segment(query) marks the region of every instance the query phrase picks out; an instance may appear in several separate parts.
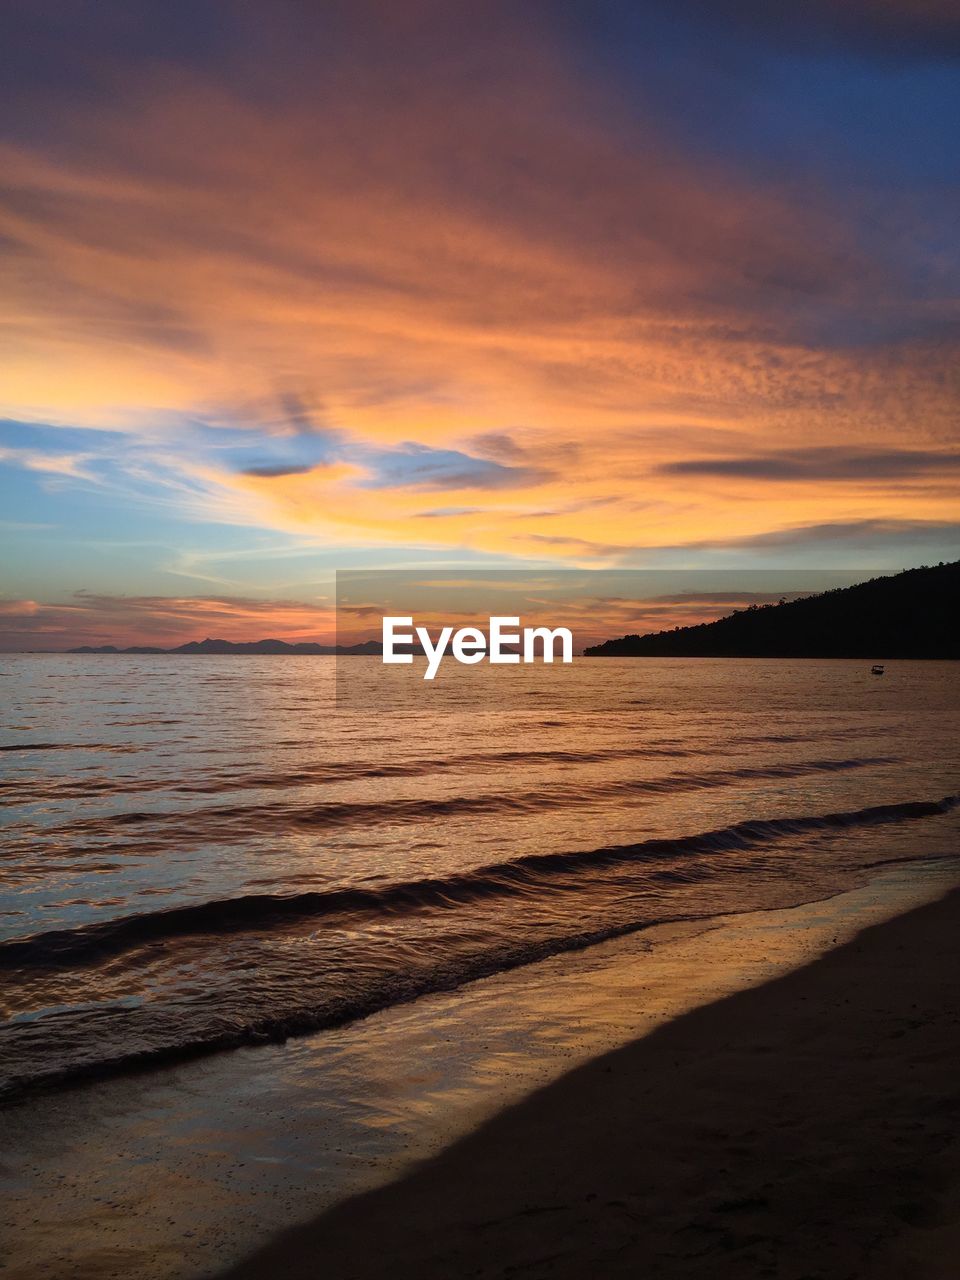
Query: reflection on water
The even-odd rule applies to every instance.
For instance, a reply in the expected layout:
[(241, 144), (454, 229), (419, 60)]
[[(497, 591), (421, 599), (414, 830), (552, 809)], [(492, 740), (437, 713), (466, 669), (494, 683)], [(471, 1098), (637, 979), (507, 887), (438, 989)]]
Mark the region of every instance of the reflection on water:
[[(855, 884), (872, 864), (942, 852), (955, 842), (957, 683), (952, 664), (900, 663), (878, 682), (861, 662), (583, 661), (563, 670), (563, 697), (550, 667), (510, 669), (539, 710), (501, 710), (457, 709), (475, 669), (460, 667), (444, 693), (447, 710), (376, 713), (334, 707), (331, 659), (17, 656), (2, 659), (5, 834), (0, 956), (8, 1020), (0, 1032), (0, 1071), (11, 1089), (42, 1079), (111, 1069), (336, 1025), (414, 996), (636, 928), (806, 900)], [(380, 669), (376, 659), (353, 659), (360, 682)]]
[(31, 1280), (47, 1274), (70, 1280), (93, 1274), (135, 1275), (142, 1280), (211, 1276), (286, 1226), (308, 1219), (335, 1200), (386, 1179), (495, 1111), (586, 1058), (641, 1035), (683, 1011), (794, 967), (866, 926), (936, 895), (960, 877), (957, 858), (889, 869), (863, 889), (791, 911), (726, 917), (720, 922), (666, 926), (546, 961), (392, 1009), (363, 1022), (279, 1045), (248, 1049), (150, 1075), (114, 1080), (21, 1103), (4, 1115), (12, 1163), (0, 1185), (6, 1227), (8, 1280)]

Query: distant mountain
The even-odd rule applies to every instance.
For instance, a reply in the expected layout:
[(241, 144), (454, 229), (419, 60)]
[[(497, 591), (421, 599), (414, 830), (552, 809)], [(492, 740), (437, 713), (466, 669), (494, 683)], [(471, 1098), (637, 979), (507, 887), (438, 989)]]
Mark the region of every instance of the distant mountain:
[(960, 561), (915, 569), (776, 605), (753, 606), (713, 622), (645, 635), (629, 635), (584, 649), (585, 656), (610, 657), (740, 657), (902, 659), (960, 659)]
[(354, 645), (346, 646), (311, 643), (290, 643), (276, 639), (266, 639), (254, 642), (231, 642), (226, 640), (208, 638), (201, 641), (189, 642), (174, 648), (135, 646), (124, 648), (108, 645), (95, 647), (83, 646), (69, 650), (72, 654), (153, 654), (222, 655), (227, 654), (353, 656), (378, 655), (383, 651), (380, 641), (369, 641)]

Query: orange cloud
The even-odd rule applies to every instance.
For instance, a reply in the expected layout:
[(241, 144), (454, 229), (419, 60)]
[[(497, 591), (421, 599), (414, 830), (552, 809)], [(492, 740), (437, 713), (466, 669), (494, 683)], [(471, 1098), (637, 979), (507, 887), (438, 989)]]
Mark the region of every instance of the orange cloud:
[(313, 603), (234, 597), (107, 596), (79, 591), (67, 601), (43, 603), (32, 600), (0, 600), (0, 650), (61, 650), (82, 645), (152, 646), (169, 647), (208, 636), (235, 641), (275, 638), (333, 643), (336, 632), (335, 609), (326, 601)]
[[(112, 103), (72, 107), (50, 138), (0, 149), (0, 220), (8, 309), (0, 374), (5, 413), (19, 418), (122, 428), (168, 449), (163, 424), (172, 415), (198, 415), (270, 438), (329, 424), (362, 450), (413, 443), (486, 457), (505, 441), (530, 466), (526, 481), (508, 489), (465, 483), (428, 498), (408, 485), (367, 486), (363, 461), (340, 459), (314, 467), (231, 470), (178, 445), (175, 466), (202, 484), (207, 516), (346, 543), (434, 544), (511, 556), (614, 559), (630, 545), (672, 545), (827, 521), (945, 519), (955, 511), (956, 485), (940, 473), (836, 474), (787, 489), (745, 469), (685, 471), (674, 465), (690, 457), (746, 457), (811, 447), (934, 450), (950, 437), (957, 411), (949, 305), (911, 292), (899, 241), (878, 257), (857, 238), (858, 209), (814, 188), (785, 189), (681, 149), (545, 48), (530, 23), (495, 5), (496, 48), (454, 43), (443, 56), (416, 54), (426, 20), (443, 24), (443, 6), (377, 6), (377, 39), (362, 64), (332, 60), (313, 76), (279, 26), (257, 27), (279, 76), (244, 94), (232, 80), (159, 63), (133, 77), (111, 70)], [(293, 387), (310, 422), (285, 423), (277, 405)]]

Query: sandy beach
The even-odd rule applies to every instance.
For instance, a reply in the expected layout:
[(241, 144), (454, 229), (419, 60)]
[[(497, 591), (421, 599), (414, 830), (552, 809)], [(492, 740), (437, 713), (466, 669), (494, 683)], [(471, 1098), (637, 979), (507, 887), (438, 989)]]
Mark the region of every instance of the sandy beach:
[(583, 1066), (495, 1118), (398, 1182), (348, 1201), (304, 1227), (286, 1233), (228, 1274), (236, 1280), (287, 1277), (549, 1277), (617, 1276), (831, 1278), (955, 1277), (960, 1245), (960, 1145), (955, 1138), (960, 1095), (956, 1068), (960, 1039), (955, 987), (960, 958), (960, 890), (941, 900), (868, 930), (805, 968), (687, 1014), (634, 1043)]

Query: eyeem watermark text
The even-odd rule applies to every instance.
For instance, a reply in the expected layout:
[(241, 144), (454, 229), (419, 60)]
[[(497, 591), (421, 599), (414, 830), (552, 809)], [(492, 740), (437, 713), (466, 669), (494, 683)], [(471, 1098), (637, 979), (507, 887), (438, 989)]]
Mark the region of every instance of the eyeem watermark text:
[(413, 662), (412, 648), (421, 649), (428, 661), (423, 679), (433, 680), (448, 652), (461, 664), (474, 665), (488, 659), (491, 664), (513, 664), (538, 662), (554, 663), (557, 645), (562, 663), (571, 663), (573, 656), (573, 636), (568, 628), (521, 627), (519, 616), (490, 616), (486, 633), (479, 628), (467, 626), (456, 630), (450, 626), (443, 626), (434, 642), (425, 626), (414, 626), (411, 616), (384, 616), (382, 622), (382, 660), (384, 664), (409, 664)]

